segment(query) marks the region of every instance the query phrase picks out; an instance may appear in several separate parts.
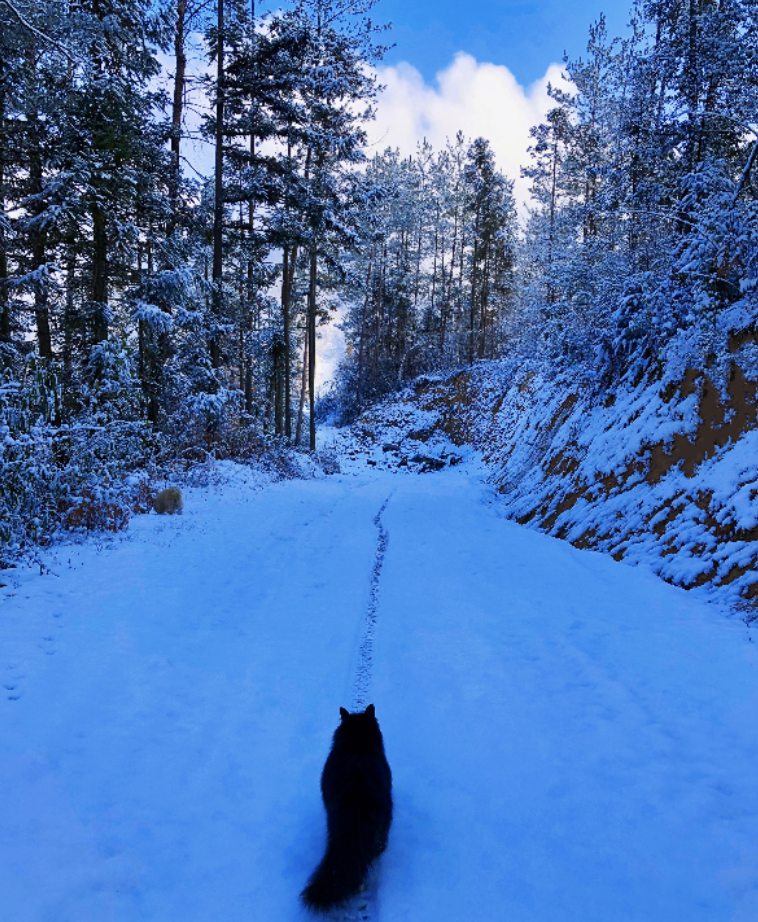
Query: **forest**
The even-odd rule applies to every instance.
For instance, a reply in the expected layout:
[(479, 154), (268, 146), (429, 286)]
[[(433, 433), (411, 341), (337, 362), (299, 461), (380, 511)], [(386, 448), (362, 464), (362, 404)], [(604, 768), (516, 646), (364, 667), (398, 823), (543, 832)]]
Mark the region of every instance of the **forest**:
[[(421, 374), (447, 373), (488, 359), (538, 363), (546, 376), (581, 375), (601, 403), (612, 390), (651, 374), (680, 377), (697, 368), (726, 388), (736, 363), (750, 382), (758, 375), (756, 280), (758, 268), (758, 4), (753, 0), (636, 0), (625, 37), (609, 37), (602, 18), (590, 28), (586, 55), (563, 62), (569, 89), (551, 88), (552, 109), (536, 127), (523, 173), (531, 181), (531, 203), (523, 215), (486, 139), (455, 136), (439, 151), (422, 142), (413, 156), (367, 150), (366, 131), (381, 91), (374, 69), (391, 38), (371, 0), (295, 0), (269, 12), (256, 9), (255, 1), (0, 0), (0, 557), (10, 557), (67, 529), (118, 528), (145, 505), (156, 470), (213, 456), (248, 459), (295, 447), (315, 449), (317, 418), (327, 412), (343, 423)], [(338, 315), (348, 346), (330, 394), (315, 402), (316, 345), (320, 327)], [(197, 176), (187, 148), (199, 135), (215, 154), (212, 177)]]

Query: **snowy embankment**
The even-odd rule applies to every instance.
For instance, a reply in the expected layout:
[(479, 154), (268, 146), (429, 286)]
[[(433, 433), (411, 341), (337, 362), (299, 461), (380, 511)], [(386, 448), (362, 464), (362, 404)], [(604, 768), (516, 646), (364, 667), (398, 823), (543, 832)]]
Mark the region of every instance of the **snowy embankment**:
[(241, 478), (221, 489), (187, 491), (183, 517), (139, 516), (124, 536), (60, 548), (46, 559), (51, 572), (15, 570), (0, 593), (0, 787), (5, 795), (0, 837), (0, 900), (3, 922), (191, 922), (307, 919), (296, 897), (321, 854), (325, 826), (317, 783), (341, 705), (374, 700), (394, 778), (395, 826), (366, 898), (336, 918), (424, 922), (513, 919), (519, 922), (751, 922), (758, 917), (758, 723), (758, 636), (718, 607), (604, 555), (588, 553), (507, 520), (495, 493), (471, 459), (434, 474), (393, 473), (345, 459), (341, 475), (273, 484)]
[(582, 548), (598, 549), (631, 563), (648, 565), (665, 580), (686, 588), (705, 587), (730, 604), (750, 607), (758, 598), (758, 422), (756, 418), (756, 387), (735, 365), (720, 386), (704, 374), (688, 368), (672, 379), (645, 379), (600, 392), (592, 375), (548, 377), (538, 365), (481, 364), (447, 378), (422, 378), (398, 398), (367, 411), (355, 427), (366, 446), (396, 445), (384, 454), (391, 466), (421, 456), (433, 460), (458, 446), (472, 445), (483, 452), (489, 470), (488, 479), (496, 485), (508, 516)]

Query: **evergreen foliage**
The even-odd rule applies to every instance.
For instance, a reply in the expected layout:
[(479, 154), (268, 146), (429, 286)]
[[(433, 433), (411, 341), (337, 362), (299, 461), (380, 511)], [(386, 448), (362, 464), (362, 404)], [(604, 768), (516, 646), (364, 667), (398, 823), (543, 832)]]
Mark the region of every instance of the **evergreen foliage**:
[[(331, 402), (347, 418), (415, 376), (500, 357), (535, 356), (557, 373), (579, 366), (602, 390), (630, 375), (708, 365), (724, 376), (736, 357), (748, 377), (758, 375), (756, 284), (758, 277), (758, 3), (754, 0), (636, 0), (627, 37), (611, 40), (602, 19), (591, 28), (586, 57), (565, 63), (570, 90), (550, 89), (554, 106), (537, 127), (524, 173), (532, 182), (532, 205), (520, 228), (511, 181), (500, 173), (487, 139), (457, 136), (436, 152), (425, 141), (409, 159), (390, 149), (366, 161), (364, 128), (380, 91), (369, 67), (383, 52), (365, 0), (295, 0), (265, 14), (240, 0), (129, 0), (0, 0), (0, 427), (0, 515), (5, 549), (53, 534), (83, 497), (121, 489), (156, 458), (202, 456), (206, 451), (253, 453), (270, 437), (286, 444), (315, 443), (315, 349), (318, 324), (339, 308), (348, 346)], [(216, 150), (216, 176), (199, 182), (183, 167), (192, 36), (201, 35), (208, 77), (193, 86), (205, 105), (204, 137)], [(160, 68), (173, 53), (173, 71)]]
[(524, 225), (518, 234), (509, 183), (498, 175), (484, 140), (467, 146), (461, 136), (437, 154), (424, 144), (409, 162), (390, 151), (375, 159), (366, 173), (361, 253), (351, 259), (346, 288), (348, 355), (341, 371), (340, 393), (347, 416), (412, 375), (500, 356), (537, 358), (556, 374), (578, 366), (602, 390), (630, 375), (711, 367), (714, 378), (724, 381), (735, 358), (750, 377), (758, 376), (755, 346), (758, 122), (757, 4), (752, 0), (682, 0), (663, 3), (639, 0), (632, 11), (631, 32), (625, 39), (609, 39), (602, 17), (590, 30), (586, 57), (564, 62), (571, 91), (549, 88), (554, 104), (543, 124), (535, 126), (524, 176), (531, 180), (532, 200)]
[[(0, 2), (0, 412), (3, 440), (0, 461), (0, 550), (4, 555), (49, 538), (63, 527), (121, 527), (142, 488), (134, 478), (171, 459), (261, 452), (270, 436), (292, 439), (307, 315), (314, 349), (316, 320), (324, 313), (320, 292), (340, 247), (350, 243), (345, 174), (362, 161), (363, 130), (378, 88), (366, 65), (383, 53), (362, 0), (301, 0), (264, 15), (238, 0), (177, 0), (161, 5), (149, 0), (45, 0), (41, 4)], [(209, 113), (203, 133), (217, 148), (218, 182), (197, 182), (183, 167), (192, 37), (202, 36), (211, 74), (199, 87)], [(174, 73), (163, 71), (160, 62), (173, 50)], [(301, 399), (298, 432), (307, 415)], [(311, 386), (311, 446), (315, 419)]]
[(478, 359), (500, 356), (508, 340), (508, 328), (516, 302), (515, 263), (517, 223), (511, 182), (497, 170), (489, 143), (481, 137), (468, 145), (461, 134), (438, 154), (426, 143), (419, 146), (416, 156), (406, 160), (390, 149), (375, 157), (355, 182), (353, 213), (357, 230), (357, 248), (345, 253), (341, 296), (347, 307), (345, 322), (349, 352), (339, 382), (349, 408), (355, 410), (423, 372), (451, 367)]

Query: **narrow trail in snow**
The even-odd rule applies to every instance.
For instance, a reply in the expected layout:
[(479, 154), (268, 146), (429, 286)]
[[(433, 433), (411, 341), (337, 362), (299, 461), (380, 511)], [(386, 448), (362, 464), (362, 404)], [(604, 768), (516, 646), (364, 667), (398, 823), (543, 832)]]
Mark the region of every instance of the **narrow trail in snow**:
[(388, 541), (388, 534), (382, 522), (382, 516), (394, 492), (385, 499), (373, 521), (378, 530), (376, 553), (371, 575), (370, 592), (362, 639), (359, 648), (359, 654), (353, 686), (352, 711), (364, 710), (370, 703), (373, 663), (373, 648), (377, 617), (380, 578)]
[[(382, 522), (382, 516), (394, 492), (394, 489), (386, 498), (373, 520), (378, 531), (376, 550), (371, 574), (369, 599), (365, 617), (363, 633), (359, 647), (358, 660), (353, 685), (351, 708), (353, 712), (365, 709), (371, 703), (373, 664), (373, 647), (378, 614), (378, 602), (381, 574), (388, 543), (388, 534)], [(336, 911), (332, 916), (333, 922), (372, 922), (376, 917), (377, 879), (376, 870), (372, 869), (369, 874), (366, 890), (344, 907)]]

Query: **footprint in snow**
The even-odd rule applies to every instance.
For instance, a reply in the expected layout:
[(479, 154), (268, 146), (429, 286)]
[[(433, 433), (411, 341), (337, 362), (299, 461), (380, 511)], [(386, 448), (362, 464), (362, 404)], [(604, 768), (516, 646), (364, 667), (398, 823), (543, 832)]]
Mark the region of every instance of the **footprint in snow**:
[(18, 700), (22, 696), (22, 692), (19, 687), (19, 682), (24, 678), (23, 674), (15, 672), (16, 668), (16, 664), (8, 664), (5, 669), (12, 674), (6, 676), (2, 686), (3, 690), (7, 692), (7, 700), (12, 701)]
[(42, 650), (46, 655), (53, 655), (56, 651), (54, 644), (54, 637), (43, 637), (41, 641), (38, 645), (38, 648)]

